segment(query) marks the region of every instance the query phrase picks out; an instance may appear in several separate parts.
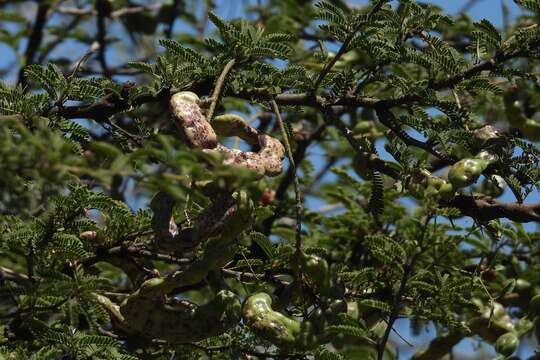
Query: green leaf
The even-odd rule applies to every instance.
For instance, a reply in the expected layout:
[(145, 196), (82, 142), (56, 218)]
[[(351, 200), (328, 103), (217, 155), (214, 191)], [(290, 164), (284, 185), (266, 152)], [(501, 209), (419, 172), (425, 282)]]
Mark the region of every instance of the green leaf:
[(391, 306), (381, 301), (373, 299), (364, 299), (359, 301), (360, 304), (374, 309), (380, 310), (386, 313), (391, 313)]
[(257, 232), (251, 232), (250, 235), (252, 240), (259, 245), (269, 259), (274, 259), (276, 256), (276, 252), (274, 246), (270, 240), (269, 241), (268, 237), (261, 233)]

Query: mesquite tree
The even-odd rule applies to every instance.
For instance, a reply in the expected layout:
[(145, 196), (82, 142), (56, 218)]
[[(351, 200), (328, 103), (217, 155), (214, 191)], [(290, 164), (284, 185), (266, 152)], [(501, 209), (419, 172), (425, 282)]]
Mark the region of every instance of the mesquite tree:
[[(540, 233), (533, 231), (540, 220), (539, 113), (540, 0), (515, 0), (523, 12), (499, 29), (487, 20), (475, 22), (464, 13), (452, 17), (427, 1), (373, 1), (354, 6), (344, 1), (319, 2), (279, 0), (232, 2), (238, 14), (225, 20), (216, 11), (220, 1), (8, 0), (0, 5), (2, 76), (0, 99), (0, 357), (12, 359), (394, 359), (405, 345), (415, 360), (437, 359), (455, 351), (454, 346), (467, 337), (492, 346), (500, 358), (512, 357), (526, 338), (531, 345), (540, 332)], [(436, 330), (430, 341), (415, 342), (415, 336), (427, 328)], [(409, 337), (399, 334), (409, 325), (413, 330)]]

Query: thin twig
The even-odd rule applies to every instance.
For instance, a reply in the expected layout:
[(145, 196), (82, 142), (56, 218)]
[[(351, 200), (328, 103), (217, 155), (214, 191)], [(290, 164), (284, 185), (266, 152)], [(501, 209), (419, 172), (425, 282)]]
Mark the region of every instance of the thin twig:
[(106, 60), (106, 19), (107, 15), (106, 10), (108, 5), (102, 0), (98, 0), (97, 7), (97, 12), (98, 12), (96, 20), (97, 22), (97, 40), (99, 44), (99, 48), (98, 57), (103, 73), (105, 77), (110, 78), (111, 76)]
[(280, 113), (279, 108), (274, 98), (272, 96), (271, 101), (271, 105), (274, 112), (280, 128), (285, 146), (293, 179), (295, 194), (296, 223), (296, 242), (295, 246), (297, 255), (301, 253), (301, 221), (302, 203), (300, 189), (300, 185), (296, 173), (296, 168), (290, 144), (283, 120)]
[[(36, 17), (31, 33), (28, 39), (28, 44), (26, 48), (25, 55), (25, 64), (24, 62), (25, 67), (34, 63), (35, 55), (39, 48), (42, 41), (44, 29), (45, 25), (47, 21), (47, 14), (50, 8), (49, 3), (45, 1), (41, 1), (39, 5), (37, 10)], [(27, 81), (24, 75), (24, 67), (23, 65), (19, 73), (19, 77), (18, 82), (22, 84), (24, 89), (26, 87)]]
[(211, 122), (213, 115), (221, 94), (227, 76), (236, 63), (236, 59), (231, 59), (225, 66), (222, 71), (216, 82), (213, 93), (212, 92), (211, 103), (207, 115), (207, 121)]
[[(343, 42), (342, 45), (336, 54), (324, 67), (319, 74), (314, 84), (313, 88), (316, 90), (329, 72), (340, 58), (345, 53), (349, 50), (348, 48), (355, 35), (360, 29), (362, 23), (358, 23), (349, 33), (346, 38)], [(368, 15), (368, 19), (376, 13), (388, 0), (380, 0), (377, 4), (373, 6)]]

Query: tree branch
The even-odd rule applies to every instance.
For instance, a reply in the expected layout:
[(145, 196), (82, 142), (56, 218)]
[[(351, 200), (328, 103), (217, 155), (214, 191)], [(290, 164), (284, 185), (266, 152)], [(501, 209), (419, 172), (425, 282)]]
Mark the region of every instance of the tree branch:
[(25, 61), (24, 65), (20, 69), (18, 82), (22, 84), (23, 88), (28, 84), (24, 75), (24, 66), (30, 65), (34, 63), (35, 55), (38, 50), (42, 40), (43, 36), (44, 29), (47, 19), (47, 14), (50, 8), (50, 4), (46, 1), (40, 1), (39, 4), (36, 15), (36, 19), (33, 26), (32, 31), (28, 39), (28, 44), (25, 53)]
[(96, 38), (99, 45), (98, 57), (103, 73), (106, 78), (110, 78), (111, 76), (106, 60), (106, 19), (108, 16), (108, 9), (109, 5), (103, 0), (98, 0), (96, 4), (97, 12), (97, 16), (96, 20), (97, 24), (97, 33)]
[(85, 259), (82, 262), (83, 267), (87, 267), (107, 258), (117, 256), (125, 256), (127, 255), (135, 257), (147, 258), (147, 259), (163, 261), (170, 264), (185, 265), (190, 264), (193, 260), (185, 258), (180, 258), (170, 255), (156, 253), (133, 246), (117, 246), (110, 248), (100, 248), (96, 251), (96, 255)]
[(297, 256), (300, 256), (302, 250), (301, 247), (301, 224), (302, 202), (300, 190), (300, 186), (299, 181), (296, 175), (296, 167), (294, 158), (289, 141), (287, 132), (285, 128), (284, 122), (281, 116), (279, 108), (274, 98), (271, 98), (271, 105), (274, 112), (280, 128), (287, 153), (289, 160), (289, 171), (291, 172), (293, 180), (295, 193), (296, 226), (296, 240), (295, 247)]
[(458, 208), (464, 214), (480, 221), (487, 221), (500, 218), (506, 218), (513, 221), (522, 223), (535, 221), (540, 223), (540, 203), (530, 205), (515, 203), (503, 203), (487, 196), (482, 196), (476, 197), (464, 195), (459, 195), (448, 202), (447, 206)]
[(456, 162), (457, 160), (452, 157), (442, 153), (437, 150), (429, 142), (423, 142), (412, 137), (408, 134), (402, 129), (400, 124), (395, 117), (391, 111), (381, 108), (377, 108), (376, 112), (381, 123), (387, 127), (407, 145), (417, 147), (426, 151), (430, 153), (440, 159), (444, 161), (445, 164), (451, 164)]
[(236, 63), (236, 59), (230, 59), (224, 67), (220, 75), (217, 80), (211, 99), (212, 100), (207, 114), (207, 122), (211, 122), (216, 107), (222, 92), (223, 86), (224, 88), (225, 81), (229, 73), (232, 69)]

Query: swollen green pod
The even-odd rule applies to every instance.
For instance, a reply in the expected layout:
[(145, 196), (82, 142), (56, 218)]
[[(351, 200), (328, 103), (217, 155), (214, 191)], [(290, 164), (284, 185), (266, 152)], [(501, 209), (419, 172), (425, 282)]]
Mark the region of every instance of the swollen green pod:
[(242, 307), (242, 317), (244, 322), (254, 333), (279, 347), (286, 348), (307, 349), (315, 347), (320, 340), (315, 333), (315, 328), (310, 321), (300, 321), (292, 319), (281, 313), (272, 309), (272, 300), (269, 294), (263, 293), (257, 293), (247, 298)]
[(519, 339), (516, 334), (512, 332), (508, 332), (500, 336), (497, 340), (495, 344), (495, 350), (499, 353), (503, 355), (508, 356), (512, 355), (518, 348), (520, 343)]
[(227, 290), (220, 291), (213, 300), (201, 306), (190, 307), (186, 306), (176, 307), (165, 304), (152, 295), (152, 286), (160, 287), (162, 279), (151, 279), (158, 281), (146, 282), (144, 287), (140, 288), (138, 292), (128, 298), (120, 308), (120, 312), (126, 321), (129, 328), (147, 337), (160, 339), (175, 343), (185, 343), (199, 341), (208, 337), (219, 335), (236, 325), (240, 320), (240, 313), (241, 305), (238, 296)]
[(455, 193), (453, 186), (447, 181), (439, 177), (433, 175), (428, 171), (422, 168), (415, 176), (410, 183), (408, 189), (411, 194), (412, 195), (417, 198), (421, 198), (424, 196), (440, 198), (447, 200), (451, 198)]
[(528, 118), (524, 115), (522, 102), (517, 99), (517, 91), (510, 90), (505, 94), (504, 99), (505, 108), (508, 122), (514, 127), (522, 131), (524, 137), (532, 141), (540, 141), (540, 122), (533, 119)]
[(485, 151), (482, 151), (473, 158), (466, 158), (459, 161), (450, 167), (448, 175), (448, 180), (456, 190), (470, 185), (475, 182), (485, 169), (490, 165), (497, 161), (497, 157)]

